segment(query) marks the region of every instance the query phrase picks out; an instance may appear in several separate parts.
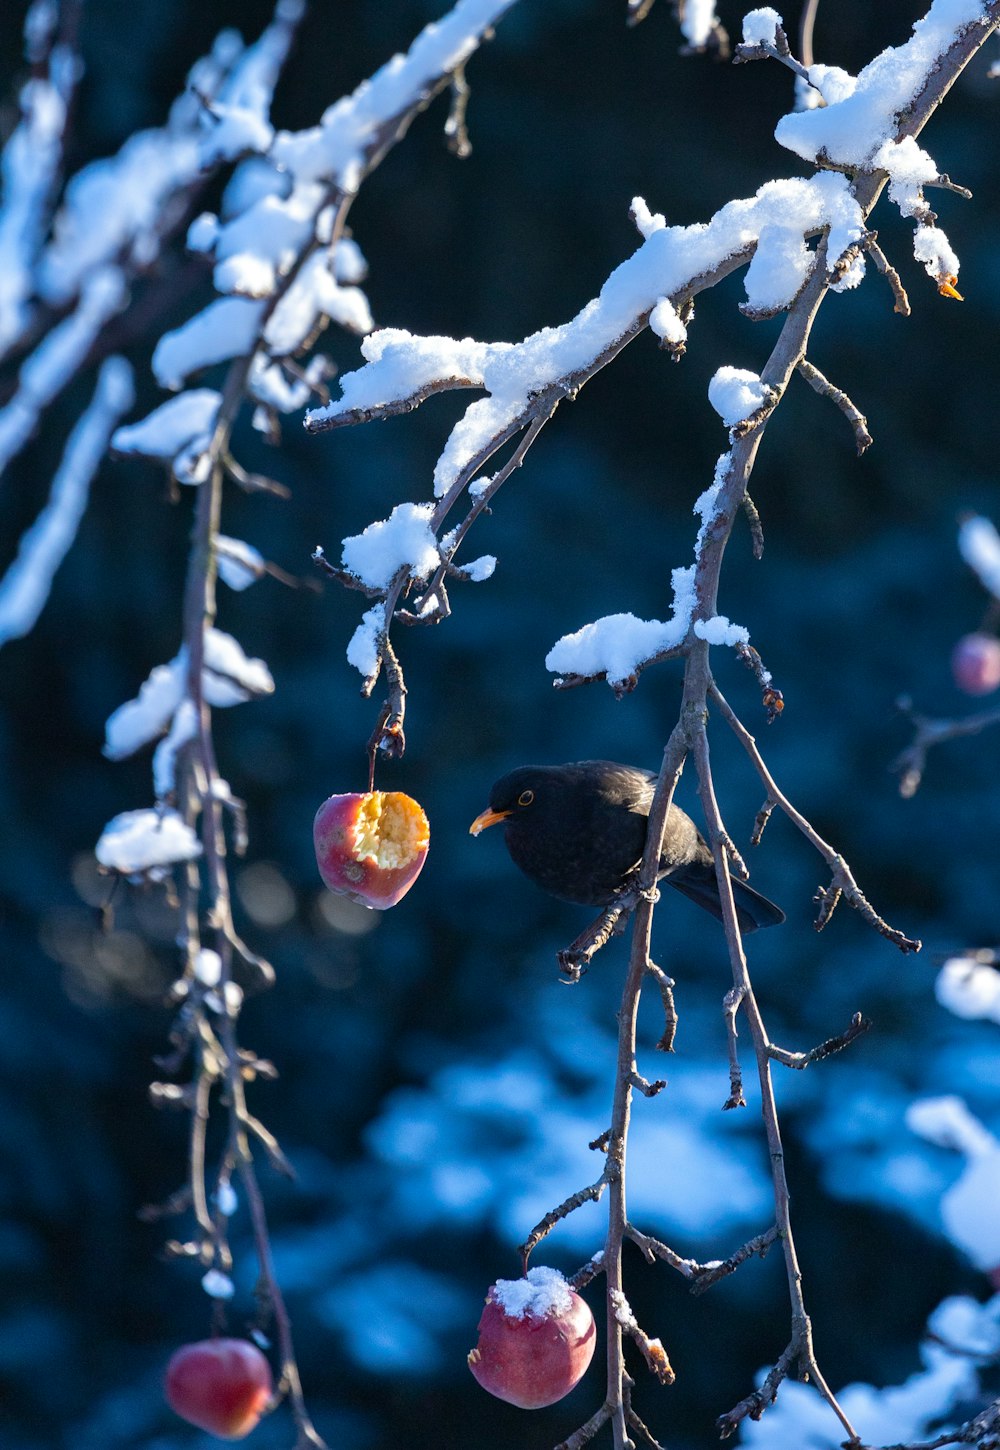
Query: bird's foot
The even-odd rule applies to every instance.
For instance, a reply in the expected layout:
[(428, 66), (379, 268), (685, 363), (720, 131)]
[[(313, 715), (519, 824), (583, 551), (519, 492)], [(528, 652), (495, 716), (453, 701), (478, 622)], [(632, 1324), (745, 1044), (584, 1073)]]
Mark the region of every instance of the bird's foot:
[(635, 897), (633, 893), (627, 893), (628, 899), (619, 898), (604, 910), (598, 918), (565, 949), (556, 954), (564, 984), (575, 985), (586, 972), (593, 957), (607, 942), (611, 937), (621, 931), (634, 905)]

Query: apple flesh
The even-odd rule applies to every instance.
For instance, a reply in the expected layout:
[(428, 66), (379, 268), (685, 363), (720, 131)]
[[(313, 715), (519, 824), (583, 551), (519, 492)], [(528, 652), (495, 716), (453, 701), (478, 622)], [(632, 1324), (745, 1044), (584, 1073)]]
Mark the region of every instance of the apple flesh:
[(244, 1438), (255, 1428), (272, 1395), (272, 1377), (269, 1363), (261, 1351), (251, 1341), (232, 1338), (218, 1338), (185, 1345), (177, 1350), (168, 1363), (165, 1379), (165, 1398), (174, 1412), (190, 1423), (220, 1438), (234, 1440)]
[(522, 1408), (537, 1409), (558, 1402), (576, 1386), (591, 1362), (596, 1342), (596, 1327), (590, 1308), (556, 1270), (540, 1268), (530, 1270), (526, 1279), (511, 1281), (500, 1280), (490, 1288), (480, 1321), (478, 1345), (468, 1355), (468, 1366), (479, 1384), (492, 1395)]
[(320, 875), (329, 889), (367, 907), (383, 910), (395, 905), (410, 889), (423, 867), (429, 847), (429, 822), (420, 804), (401, 792), (371, 791), (330, 796), (318, 810), (314, 823), (314, 842)]
[(981, 696), (994, 692), (1000, 685), (1000, 639), (985, 633), (971, 633), (961, 638), (954, 647), (951, 658), (951, 667), (954, 680), (959, 689), (972, 696)]

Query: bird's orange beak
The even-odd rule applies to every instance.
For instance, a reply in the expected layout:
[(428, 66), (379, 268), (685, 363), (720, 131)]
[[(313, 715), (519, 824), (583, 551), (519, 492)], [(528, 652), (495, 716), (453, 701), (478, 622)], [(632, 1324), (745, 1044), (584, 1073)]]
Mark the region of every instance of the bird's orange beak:
[(498, 812), (487, 809), (478, 816), (469, 827), (470, 834), (477, 836), (481, 831), (506, 819), (512, 813), (508, 811), (502, 811)]

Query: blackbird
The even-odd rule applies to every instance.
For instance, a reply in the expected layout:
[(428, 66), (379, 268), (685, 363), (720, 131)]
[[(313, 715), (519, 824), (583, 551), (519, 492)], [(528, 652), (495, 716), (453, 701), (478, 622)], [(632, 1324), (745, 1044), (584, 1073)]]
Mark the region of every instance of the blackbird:
[[(487, 827), (503, 821), (508, 852), (522, 872), (551, 895), (571, 902), (606, 908), (641, 862), (657, 777), (654, 772), (597, 759), (555, 766), (524, 766), (509, 773), (493, 784), (488, 806), (470, 826), (474, 836)], [(671, 803), (657, 875), (720, 920), (722, 912), (712, 853), (688, 814)], [(747, 933), (785, 921), (782, 909), (735, 877), (732, 886), (740, 932)]]

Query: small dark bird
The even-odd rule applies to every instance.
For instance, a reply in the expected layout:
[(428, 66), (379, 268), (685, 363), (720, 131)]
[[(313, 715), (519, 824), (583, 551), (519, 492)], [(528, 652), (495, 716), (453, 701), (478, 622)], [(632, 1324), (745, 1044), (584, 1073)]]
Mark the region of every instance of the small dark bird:
[[(497, 780), (490, 793), (489, 806), (470, 826), (472, 835), (503, 821), (507, 848), (515, 864), (542, 889), (559, 898), (588, 906), (608, 907), (641, 861), (657, 776), (654, 772), (599, 759), (551, 767), (526, 765)], [(722, 912), (712, 853), (688, 814), (672, 803), (666, 825), (658, 877), (721, 920)], [(744, 934), (785, 921), (782, 910), (739, 879), (731, 879), (739, 927)]]

